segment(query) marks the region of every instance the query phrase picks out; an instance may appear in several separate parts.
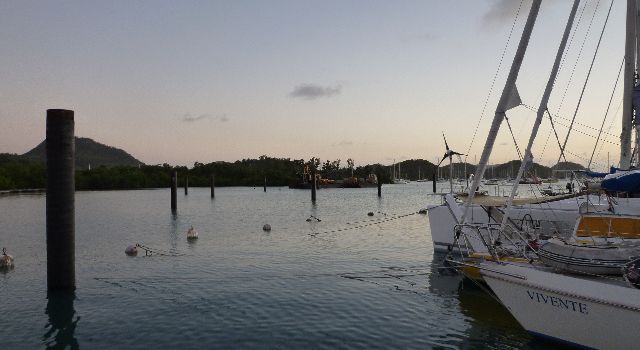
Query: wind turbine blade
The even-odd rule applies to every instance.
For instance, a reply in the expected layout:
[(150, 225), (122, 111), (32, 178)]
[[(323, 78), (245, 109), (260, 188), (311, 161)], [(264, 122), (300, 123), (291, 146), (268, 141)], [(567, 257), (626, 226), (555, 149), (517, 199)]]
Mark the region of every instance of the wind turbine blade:
[(444, 140), (447, 152), (448, 150), (449, 152), (449, 147), (445, 136), (444, 133), (442, 133)]

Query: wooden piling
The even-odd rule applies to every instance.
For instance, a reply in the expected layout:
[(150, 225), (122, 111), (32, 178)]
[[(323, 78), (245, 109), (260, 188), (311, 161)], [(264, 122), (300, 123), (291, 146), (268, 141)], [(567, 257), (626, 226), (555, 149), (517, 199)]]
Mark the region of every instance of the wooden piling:
[(188, 195), (188, 174), (189, 173), (185, 174), (185, 176), (184, 191), (185, 195)]
[(379, 172), (377, 175), (377, 194), (379, 198), (381, 197), (382, 189), (382, 183), (381, 178)]
[(311, 196), (312, 202), (315, 202), (316, 200), (316, 192), (317, 188), (316, 181), (316, 172), (315, 165), (312, 161), (311, 170), (312, 179), (311, 182)]
[(267, 179), (265, 175), (264, 180), (264, 187), (263, 189), (265, 193), (267, 190)]
[(433, 193), (436, 193), (436, 174), (434, 174), (436, 173), (432, 174), (432, 187)]
[(213, 174), (212, 173), (210, 181), (211, 180), (210, 188), (211, 198), (215, 198), (215, 174)]
[(174, 170), (172, 174), (171, 181), (171, 208), (172, 212), (176, 212), (177, 210), (177, 171)]
[(46, 123), (46, 157), (47, 173), (46, 218), (47, 268), (47, 284), (48, 290), (72, 290), (76, 288), (75, 281), (75, 150), (74, 127), (74, 112), (70, 110), (56, 109), (48, 109)]

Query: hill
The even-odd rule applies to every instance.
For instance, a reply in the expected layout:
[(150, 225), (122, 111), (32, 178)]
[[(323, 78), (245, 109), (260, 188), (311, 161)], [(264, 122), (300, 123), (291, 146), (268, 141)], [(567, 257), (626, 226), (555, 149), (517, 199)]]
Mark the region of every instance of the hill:
[[(75, 137), (76, 165), (76, 169), (87, 169), (89, 165), (93, 168), (101, 166), (138, 166), (144, 164), (132, 156), (124, 150), (102, 144), (89, 138)], [(35, 161), (46, 162), (46, 156), (45, 141), (42, 141), (39, 145), (22, 155), (24, 158)]]

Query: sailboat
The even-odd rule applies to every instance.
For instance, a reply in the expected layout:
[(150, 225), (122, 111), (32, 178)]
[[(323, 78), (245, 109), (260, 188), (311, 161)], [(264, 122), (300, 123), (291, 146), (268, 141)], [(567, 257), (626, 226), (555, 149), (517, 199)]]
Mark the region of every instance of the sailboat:
[[(626, 278), (599, 275), (604, 271), (574, 269), (579, 262), (576, 258), (563, 266), (542, 260), (541, 248), (536, 255), (536, 248), (529, 243), (529, 251), (522, 251), (522, 259), (504, 258), (505, 250), (493, 240), (486, 240), (478, 235), (478, 227), (473, 225), (464, 226), (471, 207), (470, 203), (465, 206), (461, 221), (461, 237), (476, 236), (475, 242), (481, 242), (490, 257), (469, 262), (460, 262), (468, 271), (472, 271), (488, 285), (493, 293), (527, 331), (534, 335), (576, 346), (592, 348), (626, 349), (637, 348), (640, 338), (634, 328), (640, 318), (640, 291), (638, 281), (638, 261), (629, 257), (623, 266), (606, 266), (601, 262), (588, 268), (619, 268)], [(548, 84), (543, 96), (540, 109), (529, 140), (522, 164), (512, 189), (498, 233), (509, 227), (508, 218), (513, 205), (513, 195), (523, 174), (527, 161), (532, 161), (531, 147), (537, 133), (573, 20), (580, 1), (575, 0), (571, 12)], [(614, 225), (613, 220), (625, 220), (634, 223), (626, 226), (633, 235), (640, 234), (638, 211), (625, 218), (614, 212), (581, 215), (574, 228), (574, 239), (580, 229), (592, 232), (603, 228), (584, 219), (592, 217), (599, 219), (612, 217), (603, 227), (608, 230)], [(629, 69), (625, 71), (625, 90), (633, 85), (633, 56), (636, 37), (637, 0), (627, 0), (627, 35), (625, 59)], [(477, 172), (481, 177), (496, 136), (490, 132)], [(533, 28), (541, 0), (534, 0), (523, 32), (530, 33)], [(628, 120), (629, 124), (623, 124), (621, 154), (621, 164), (625, 165), (627, 155), (625, 147), (625, 129), (631, 127), (630, 118), (623, 117), (623, 123)], [(499, 127), (504, 106), (499, 103), (493, 124)], [(632, 114), (630, 94), (625, 94), (624, 109)], [(529, 34), (523, 34), (518, 52), (523, 45), (526, 51)], [(570, 256), (577, 257), (585, 251), (577, 251), (575, 247), (565, 247), (574, 251)], [(502, 96), (515, 86), (507, 83)], [(599, 259), (599, 255), (591, 254), (591, 263)], [(584, 264), (589, 262), (589, 257), (585, 256)], [(556, 244), (552, 240), (546, 244)], [(540, 255), (541, 260), (534, 257)]]
[(398, 165), (398, 177), (396, 177), (395, 168), (395, 161), (394, 159), (393, 168), (393, 183), (396, 184), (406, 184), (410, 182), (406, 180), (401, 178), (401, 170), (400, 163), (396, 164)]
[(421, 169), (419, 166), (419, 170), (418, 179), (417, 178), (416, 182), (426, 182), (430, 180), (426, 179), (422, 179), (421, 176)]

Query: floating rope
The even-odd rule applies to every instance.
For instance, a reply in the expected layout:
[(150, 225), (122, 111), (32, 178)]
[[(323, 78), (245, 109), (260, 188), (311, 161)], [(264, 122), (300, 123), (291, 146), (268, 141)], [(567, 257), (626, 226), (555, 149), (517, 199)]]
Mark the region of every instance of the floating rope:
[[(364, 223), (356, 226), (346, 227), (341, 228), (332, 230), (325, 231), (312, 233), (309, 234), (310, 236), (315, 237), (318, 235), (330, 233), (334, 233), (346, 231), (363, 228), (374, 225), (377, 225), (391, 221), (397, 220), (403, 218), (417, 214), (419, 212), (411, 212), (411, 213), (389, 217), (381, 220), (370, 220), (368, 223)], [(366, 220), (359, 222), (367, 222)], [(358, 221), (353, 223), (359, 223)]]
[(136, 246), (141, 249), (145, 251), (145, 256), (159, 255), (162, 256), (181, 256), (185, 255), (185, 254), (178, 252), (174, 250), (165, 250), (153, 248), (147, 246), (142, 244), (137, 243)]

